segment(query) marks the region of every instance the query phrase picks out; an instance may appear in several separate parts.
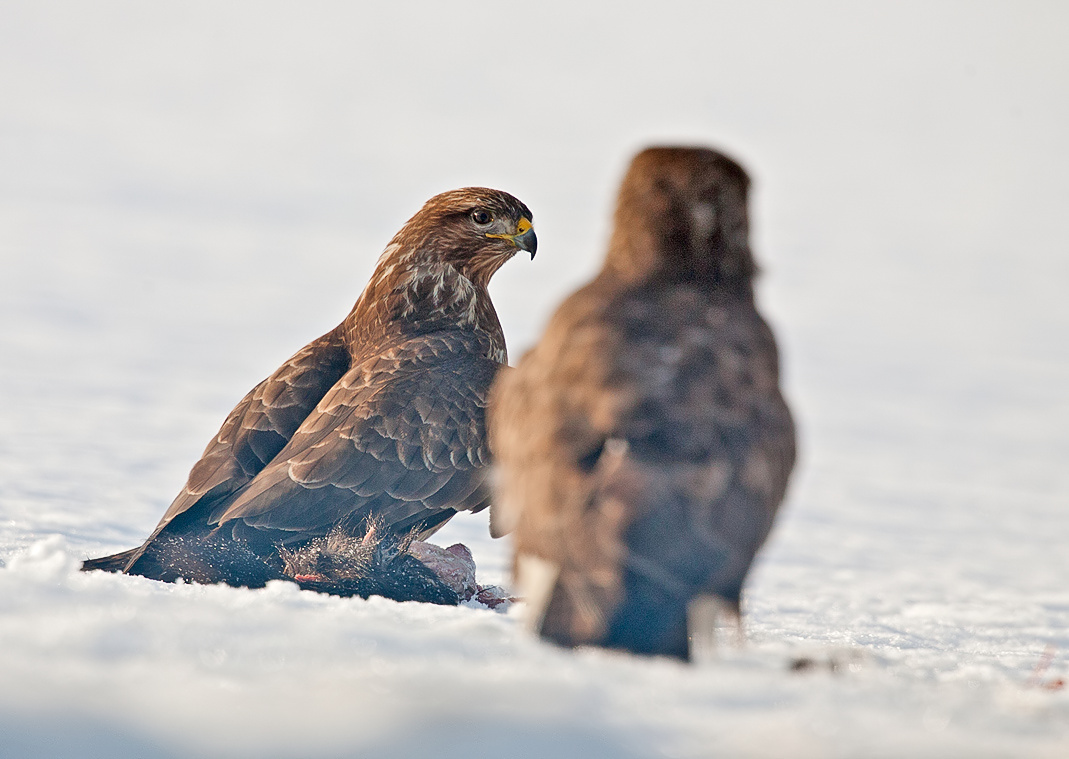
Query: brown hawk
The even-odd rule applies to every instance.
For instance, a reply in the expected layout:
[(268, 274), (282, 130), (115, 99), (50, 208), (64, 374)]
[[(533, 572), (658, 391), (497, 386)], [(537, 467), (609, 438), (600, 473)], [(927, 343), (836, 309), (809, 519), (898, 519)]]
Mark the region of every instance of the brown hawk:
[(515, 574), (541, 636), (568, 646), (587, 644), (688, 658), (687, 604), (700, 596), (715, 595), (738, 609), (742, 585), (755, 554), (769, 532), (796, 456), (792, 418), (778, 388), (778, 357), (773, 335), (755, 308), (752, 282), (757, 269), (748, 243), (747, 175), (737, 163), (711, 149), (663, 148), (646, 149), (635, 157), (621, 187), (609, 249), (601, 273), (560, 305), (539, 342), (511, 371), (500, 376), (490, 396), (490, 441), (500, 473), (490, 522), (496, 534), (515, 531)]
[(479, 511), (489, 505), (488, 463), (484, 415), (491, 381), (507, 359), (502, 329), (486, 288), (494, 272), (520, 249), (535, 254), (536, 242), (530, 209), (510, 194), (486, 188), (467, 188), (436, 195), (399, 231), (382, 253), (371, 279), (349, 315), (336, 328), (304, 347), (240, 401), (194, 466), (185, 485), (147, 541), (137, 549), (85, 562), (83, 568), (119, 571), (167, 581), (221, 582), (255, 587), (281, 575), (284, 555), (332, 532), (429, 536), (459, 510)]

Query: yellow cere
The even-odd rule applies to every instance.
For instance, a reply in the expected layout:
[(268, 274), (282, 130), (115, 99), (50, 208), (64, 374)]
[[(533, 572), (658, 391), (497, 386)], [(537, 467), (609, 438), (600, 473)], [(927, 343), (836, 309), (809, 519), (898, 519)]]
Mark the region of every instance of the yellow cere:
[(488, 233), (484, 235), (489, 238), (499, 238), (514, 241), (516, 237), (518, 237), (524, 234), (531, 229), (533, 225), (531, 221), (525, 217), (521, 217), (517, 224), (516, 232), (513, 234), (504, 234)]

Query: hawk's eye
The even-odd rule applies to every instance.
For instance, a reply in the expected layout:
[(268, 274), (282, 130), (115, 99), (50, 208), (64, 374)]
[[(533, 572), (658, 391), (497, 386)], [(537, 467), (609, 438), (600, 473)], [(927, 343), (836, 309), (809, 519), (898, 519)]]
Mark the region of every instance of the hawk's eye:
[(488, 225), (493, 219), (492, 215), (487, 211), (479, 209), (472, 212), (471, 215), (472, 220), (477, 224), (482, 225)]

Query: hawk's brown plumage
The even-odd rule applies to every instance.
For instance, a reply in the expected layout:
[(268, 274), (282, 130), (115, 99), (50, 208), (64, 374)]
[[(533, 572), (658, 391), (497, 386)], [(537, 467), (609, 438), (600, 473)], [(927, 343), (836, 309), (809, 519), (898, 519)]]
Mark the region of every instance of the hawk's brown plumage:
[(603, 269), (593, 281), (566, 300), (553, 317), (543, 337), (514, 370), (500, 376), (490, 397), (490, 439), (501, 474), (491, 522), (497, 533), (515, 529), (516, 574), (540, 634), (565, 645), (593, 644), (651, 654), (688, 657), (687, 603), (700, 595), (716, 595), (737, 606), (751, 560), (769, 532), (795, 458), (794, 427), (778, 386), (778, 360), (773, 335), (755, 309), (752, 282), (756, 269), (748, 243), (747, 175), (734, 161), (707, 149), (653, 148), (638, 154), (624, 179), (615, 215), (615, 227)]
[(328, 533), (336, 524), (358, 533), (371, 516), (378, 532), (431, 534), (459, 510), (480, 511), (489, 504), (484, 414), (489, 387), (499, 367), (507, 360), (503, 333), (486, 288), (493, 273), (520, 248), (534, 253), (536, 243), (528, 207), (507, 193), (484, 188), (467, 188), (434, 196), (396, 235), (381, 255), (372, 278), (349, 315), (339, 326), (306, 346), (242, 399), (192, 470), (187, 483), (144, 546), (124, 553), (85, 562), (85, 566), (161, 578), (260, 586), (280, 570), (279, 545), (291, 549)]

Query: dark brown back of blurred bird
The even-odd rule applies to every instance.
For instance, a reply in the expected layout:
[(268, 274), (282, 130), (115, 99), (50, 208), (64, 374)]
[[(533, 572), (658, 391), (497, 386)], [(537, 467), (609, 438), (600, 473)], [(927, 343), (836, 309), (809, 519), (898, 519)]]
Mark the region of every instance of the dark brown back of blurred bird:
[(756, 553), (769, 533), (795, 459), (794, 423), (778, 388), (778, 357), (773, 335), (755, 308), (752, 284), (756, 268), (748, 243), (747, 176), (739, 164), (709, 149), (651, 148), (634, 158), (620, 191), (612, 237), (602, 272), (560, 306), (540, 341), (512, 371), (500, 374), (492, 392), (489, 422), (491, 447), (500, 470), (491, 520), (495, 532), (515, 531), (515, 573), (540, 635), (567, 646), (590, 644), (688, 659), (687, 605), (695, 598), (712, 594), (738, 609), (743, 582)]

